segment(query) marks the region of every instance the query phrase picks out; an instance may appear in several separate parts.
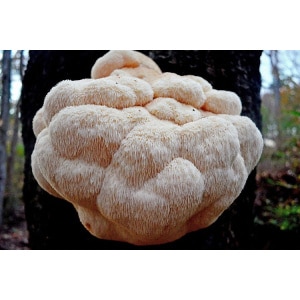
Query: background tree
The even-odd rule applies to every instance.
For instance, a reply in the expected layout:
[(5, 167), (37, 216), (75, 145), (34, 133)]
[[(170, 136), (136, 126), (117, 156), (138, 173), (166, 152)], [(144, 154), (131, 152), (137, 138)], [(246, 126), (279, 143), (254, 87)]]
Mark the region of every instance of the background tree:
[(20, 113), (20, 97), (16, 94), (17, 89), (14, 84), (22, 78), (23, 70), (27, 59), (24, 59), (23, 50), (15, 51), (5, 50), (0, 52), (0, 59), (1, 63), (0, 67), (1, 81), (0, 89), (1, 107), (1, 120), (0, 124), (1, 144), (0, 155), (1, 159), (0, 174), (0, 219), (5, 218), (6, 222), (8, 217), (13, 216), (15, 208), (19, 205), (21, 196), (20, 189), (23, 180), (23, 176), (22, 172), (24, 163), (23, 158), (23, 146), (21, 139), (19, 127), (20, 123), (19, 117)]
[(263, 155), (263, 162), (260, 167), (261, 170), (275, 171), (287, 167), (294, 171), (296, 167), (292, 161), (298, 161), (299, 144), (300, 120), (300, 73), (299, 69), (300, 61), (300, 51), (288, 51), (270, 50), (263, 53), (269, 58), (270, 64), (270, 73), (272, 80), (269, 85), (264, 87), (262, 95), (262, 104), (263, 126), (262, 131), (265, 138), (267, 138), (266, 145)]
[(273, 87), (274, 101), (274, 110), (273, 112), (276, 117), (279, 113), (280, 115), (280, 91), (281, 85), (280, 74), (279, 59), (278, 54), (278, 50), (270, 50), (268, 53), (270, 60), (272, 72), (273, 80), (272, 89)]
[[(255, 170), (251, 173), (244, 189), (239, 197), (234, 203), (213, 225), (208, 228), (191, 233), (174, 242), (162, 245), (145, 247), (139, 247), (125, 243), (97, 239), (88, 233), (80, 223), (75, 209), (67, 202), (49, 195), (38, 186), (32, 174), (30, 163), (30, 158), (35, 143), (35, 139), (32, 129), (32, 120), (36, 112), (42, 105), (46, 94), (58, 82), (65, 79), (75, 80), (90, 77), (90, 70), (96, 59), (106, 53), (106, 51), (30, 51), (30, 57), (23, 82), (21, 109), (22, 131), (25, 149), (25, 176), (23, 193), (25, 204), (25, 209), (28, 225), (30, 246), (34, 249), (172, 249), (249, 249), (253, 247), (253, 205), (255, 194)], [(214, 88), (228, 90), (235, 92), (241, 97), (243, 106), (242, 114), (250, 117), (261, 129), (260, 106), (260, 92), (261, 80), (259, 70), (261, 51), (141, 51), (155, 60), (164, 72), (174, 72), (181, 75), (190, 74), (202, 76), (210, 82)]]
[(12, 51), (8, 50), (3, 51), (2, 64), (2, 85), (1, 108), (0, 131), (0, 227), (3, 220), (3, 210), (5, 191), (7, 175), (7, 162), (6, 164), (7, 156), (7, 132), (9, 125), (10, 96), (11, 76), (11, 52)]
[[(13, 103), (10, 103), (13, 109), (10, 115), (10, 122), (9, 126), (10, 135), (8, 135), (9, 141), (9, 151), (7, 157), (7, 169), (6, 192), (7, 196), (4, 208), (6, 212), (10, 213), (10, 210), (13, 210), (16, 205), (15, 203), (19, 195), (16, 196), (16, 184), (22, 177), (20, 179), (20, 170), (16, 164), (18, 156), (17, 151), (18, 145), (22, 144), (21, 143), (20, 138), (20, 118), (19, 120), (20, 112), (20, 104), (21, 100), (20, 97)], [(12, 75), (17, 75), (17, 76), (21, 82), (23, 77), (25, 60), (24, 54), (24, 50), (18, 50), (12, 58), (12, 64), (11, 69)], [(21, 159), (21, 163), (23, 164), (23, 159)]]

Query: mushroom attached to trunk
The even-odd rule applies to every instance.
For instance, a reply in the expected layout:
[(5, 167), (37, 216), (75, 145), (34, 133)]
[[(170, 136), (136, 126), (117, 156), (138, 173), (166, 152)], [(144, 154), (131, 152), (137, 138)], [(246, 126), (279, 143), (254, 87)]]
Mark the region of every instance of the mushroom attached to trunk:
[(186, 76), (162, 72), (153, 60), (136, 51), (112, 51), (97, 60), (92, 69), (92, 78), (75, 81), (63, 81), (53, 87), (46, 97), (43, 106), (37, 113), (33, 121), (33, 129), (37, 138), (32, 157), (33, 174), (41, 187), (51, 194), (71, 202), (77, 210), (82, 223), (90, 233), (102, 239), (117, 240), (139, 245), (161, 244), (178, 239), (187, 233), (209, 226), (228, 208), (241, 192), (249, 174), (259, 160), (264, 145), (260, 132), (249, 118), (240, 116), (241, 104), (239, 97), (232, 92), (215, 90), (204, 78), (190, 75)]

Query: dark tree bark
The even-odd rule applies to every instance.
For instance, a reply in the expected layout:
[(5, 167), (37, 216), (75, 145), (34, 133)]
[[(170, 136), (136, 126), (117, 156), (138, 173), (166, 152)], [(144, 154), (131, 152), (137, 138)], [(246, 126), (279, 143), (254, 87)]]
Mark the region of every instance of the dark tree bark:
[[(189, 234), (174, 242), (162, 245), (145, 247), (139, 247), (125, 243), (97, 239), (88, 233), (80, 223), (76, 212), (72, 205), (65, 201), (52, 197), (40, 188), (33, 177), (30, 165), (30, 158), (34, 147), (35, 139), (32, 129), (32, 120), (37, 110), (42, 106), (45, 95), (58, 82), (65, 79), (75, 80), (90, 77), (90, 69), (97, 58), (103, 55), (107, 51), (30, 51), (30, 58), (23, 82), (21, 109), (26, 160), (25, 165), (24, 200), (29, 233), (29, 242), (32, 249), (253, 249), (252, 229), (253, 225), (253, 205), (255, 194), (255, 170), (251, 173), (244, 189), (241, 194), (231, 207), (210, 227)], [(260, 90), (261, 82), (259, 68), (261, 51), (141, 51), (155, 60), (164, 72), (174, 72), (182, 75), (189, 74), (202, 76), (210, 82), (214, 88), (234, 91), (241, 97), (243, 105), (242, 114), (251, 118), (261, 128), (260, 107)]]

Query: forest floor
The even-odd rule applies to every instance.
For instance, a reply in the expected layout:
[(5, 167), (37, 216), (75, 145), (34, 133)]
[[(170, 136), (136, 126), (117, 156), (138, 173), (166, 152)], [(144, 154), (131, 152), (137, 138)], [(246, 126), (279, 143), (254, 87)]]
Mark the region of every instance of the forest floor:
[(283, 168), (275, 172), (271, 172), (265, 171), (257, 174), (257, 187), (255, 204), (254, 208), (255, 220), (254, 238), (255, 242), (254, 248), (259, 249), (294, 250), (300, 250), (300, 165), (293, 172), (291, 168)]
[(20, 203), (14, 211), (9, 217), (4, 217), (4, 223), (0, 231), (0, 250), (29, 250), (28, 241), (28, 234), (26, 220), (25, 221), (24, 205)]
[[(289, 169), (283, 169), (274, 173), (262, 172), (257, 175), (257, 194), (254, 207), (255, 219), (255, 223), (253, 235), (253, 249), (290, 249), (288, 250), (300, 249), (300, 167), (298, 172), (294, 173)], [(4, 223), (0, 232), (0, 250), (25, 250), (30, 249), (28, 245), (28, 234), (25, 217), (24, 209), (24, 205), (20, 204), (12, 214), (4, 219)]]

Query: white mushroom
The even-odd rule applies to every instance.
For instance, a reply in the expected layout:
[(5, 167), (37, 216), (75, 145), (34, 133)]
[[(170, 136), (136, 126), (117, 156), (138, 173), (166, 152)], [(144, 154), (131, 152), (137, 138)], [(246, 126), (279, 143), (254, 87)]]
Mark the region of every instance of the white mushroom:
[[(107, 53), (96, 61), (93, 67), (92, 66), (91, 77), (95, 79), (109, 76), (114, 70), (121, 69), (125, 70), (137, 77), (136, 75), (144, 76), (148, 71), (151, 73), (161, 74), (161, 70), (155, 62), (145, 55), (139, 52), (135, 51), (121, 51), (115, 50)], [(133, 74), (134, 71), (137, 74)]]
[(71, 202), (78, 212), (80, 220), (87, 229), (98, 238), (123, 241), (139, 245), (160, 244), (175, 240), (190, 232), (209, 226), (226, 210), (242, 191), (248, 175), (257, 163), (263, 149), (263, 142), (260, 132), (249, 118), (240, 116), (241, 106), (239, 97), (231, 92), (214, 90), (205, 79), (195, 76), (181, 76), (169, 73), (162, 73), (152, 60), (137, 52), (112, 51), (98, 60), (92, 70), (92, 79), (61, 82), (48, 93), (43, 106), (37, 113), (33, 121), (33, 127), (37, 140), (32, 156), (32, 167), (33, 173), (40, 186), (51, 194)]

